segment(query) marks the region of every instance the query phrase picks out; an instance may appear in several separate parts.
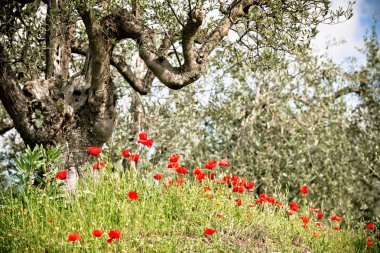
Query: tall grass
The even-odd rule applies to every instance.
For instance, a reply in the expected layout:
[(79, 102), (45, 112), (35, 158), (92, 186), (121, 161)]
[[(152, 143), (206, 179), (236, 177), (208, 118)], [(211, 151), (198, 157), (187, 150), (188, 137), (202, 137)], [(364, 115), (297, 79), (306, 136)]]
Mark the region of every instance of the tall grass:
[[(243, 193), (233, 192), (227, 184), (219, 184), (206, 177), (201, 183), (193, 179), (193, 175), (186, 174), (182, 183), (177, 179), (181, 176), (171, 173), (172, 185), (165, 187), (169, 177), (158, 181), (140, 171), (133, 169), (120, 174), (112, 173), (108, 168), (92, 171), (79, 181), (75, 194), (64, 192), (61, 180), (55, 180), (44, 189), (29, 186), (24, 192), (14, 193), (10, 192), (1, 194), (0, 223), (0, 252), (362, 252), (375, 252), (377, 246), (367, 247), (364, 228), (354, 230), (347, 228), (334, 231), (333, 226), (339, 226), (340, 222), (332, 221), (327, 213), (321, 221), (321, 227), (314, 224), (317, 220), (316, 214), (310, 212), (306, 195), (298, 211), (289, 215), (289, 209), (285, 197), (279, 197), (274, 202), (268, 197), (263, 203), (256, 203), (258, 198), (255, 193), (247, 190)], [(115, 229), (121, 231), (122, 237), (107, 244), (108, 232)], [(68, 241), (68, 235), (73, 232), (77, 233), (82, 237), (76, 241)], [(104, 230), (102, 237), (94, 237), (91, 232), (95, 229)], [(132, 191), (138, 193), (138, 200), (131, 200), (127, 194)], [(213, 235), (206, 235), (204, 231), (207, 227), (217, 230)], [(310, 216), (310, 220), (305, 227), (300, 216)], [(237, 206), (237, 199), (242, 201), (241, 205)], [(167, 171), (162, 171), (165, 176)]]

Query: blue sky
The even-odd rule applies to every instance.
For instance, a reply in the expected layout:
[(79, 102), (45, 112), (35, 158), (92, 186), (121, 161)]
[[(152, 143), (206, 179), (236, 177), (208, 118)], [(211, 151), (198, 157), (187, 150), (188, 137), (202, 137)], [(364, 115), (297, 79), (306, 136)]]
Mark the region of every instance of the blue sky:
[[(317, 53), (322, 54), (326, 53), (333, 58), (336, 63), (341, 63), (348, 57), (357, 57), (357, 64), (361, 65), (365, 63), (365, 57), (356, 49), (363, 48), (363, 38), (366, 32), (370, 32), (373, 22), (373, 16), (377, 16), (377, 34), (380, 39), (380, 0), (356, 0), (353, 9), (354, 16), (349, 20), (340, 24), (334, 25), (322, 25), (318, 28), (320, 32), (312, 43), (313, 48)], [(341, 6), (347, 6), (349, 0), (332, 0), (332, 8), (335, 9)], [(344, 41), (341, 45), (338, 43)]]

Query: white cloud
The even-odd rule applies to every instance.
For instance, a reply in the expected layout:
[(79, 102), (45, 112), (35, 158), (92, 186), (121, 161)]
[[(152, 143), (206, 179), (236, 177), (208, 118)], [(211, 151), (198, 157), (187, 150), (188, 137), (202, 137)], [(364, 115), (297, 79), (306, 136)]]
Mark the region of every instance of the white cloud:
[[(363, 0), (357, 0), (353, 7), (353, 17), (347, 21), (334, 25), (328, 25), (324, 24), (319, 26), (319, 33), (316, 38), (312, 42), (312, 49), (319, 54), (326, 54), (332, 58), (338, 64), (342, 62), (349, 57), (356, 57), (359, 65), (363, 64), (365, 60), (364, 56), (356, 49), (363, 48), (363, 37), (365, 33), (365, 29), (361, 21), (371, 13), (365, 12), (366, 8), (368, 11), (368, 4)], [(336, 9), (340, 6), (346, 9), (348, 1), (346, 0), (332, 0), (332, 8)], [(335, 42), (341, 42), (345, 41), (341, 44)]]

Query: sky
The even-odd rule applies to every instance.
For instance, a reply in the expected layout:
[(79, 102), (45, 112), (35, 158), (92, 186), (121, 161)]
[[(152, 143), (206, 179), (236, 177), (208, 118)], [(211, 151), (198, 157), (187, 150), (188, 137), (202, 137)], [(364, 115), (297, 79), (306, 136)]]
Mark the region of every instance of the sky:
[[(365, 56), (359, 52), (357, 48), (363, 48), (363, 38), (366, 32), (370, 33), (373, 22), (373, 16), (377, 17), (377, 35), (380, 39), (380, 0), (357, 0), (353, 7), (353, 17), (347, 21), (334, 25), (326, 25), (324, 24), (319, 27), (319, 33), (316, 38), (312, 42), (312, 47), (316, 53), (321, 54), (327, 53), (334, 61), (334, 62), (339, 64), (349, 57), (356, 57), (358, 66), (365, 63)], [(332, 8), (336, 9), (340, 6), (344, 7), (348, 5), (349, 0), (332, 0)], [(344, 41), (343, 44), (327, 46), (335, 41)]]

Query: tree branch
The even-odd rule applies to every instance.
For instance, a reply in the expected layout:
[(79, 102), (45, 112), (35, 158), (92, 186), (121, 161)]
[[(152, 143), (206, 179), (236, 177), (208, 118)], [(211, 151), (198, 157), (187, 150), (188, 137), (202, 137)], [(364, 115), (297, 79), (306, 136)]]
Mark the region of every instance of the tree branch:
[(0, 43), (0, 99), (9, 115), (14, 121), (14, 125), (26, 143), (28, 143), (31, 139), (34, 134), (34, 130), (28, 121), (28, 100), (23, 93), (20, 87), (15, 80), (14, 75), (7, 61), (8, 58), (2, 45)]
[(196, 33), (201, 25), (204, 17), (204, 14), (200, 11), (196, 9), (195, 9), (189, 13), (189, 16), (186, 24), (183, 29), (182, 34), (182, 41), (183, 53), (185, 61), (185, 65), (186, 70), (190, 70), (194, 68), (197, 63), (195, 61), (195, 57), (194, 42)]

